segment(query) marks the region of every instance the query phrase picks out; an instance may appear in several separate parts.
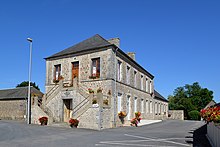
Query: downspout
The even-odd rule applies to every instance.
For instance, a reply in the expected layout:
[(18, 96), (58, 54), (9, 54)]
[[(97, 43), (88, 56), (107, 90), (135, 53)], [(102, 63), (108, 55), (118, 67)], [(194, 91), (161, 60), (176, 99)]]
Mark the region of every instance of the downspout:
[(116, 104), (117, 94), (116, 89), (117, 91), (116, 85), (117, 87), (117, 80), (116, 82), (117, 78), (117, 55), (116, 55), (118, 48), (116, 48), (115, 53), (115, 90), (114, 103), (114, 127), (116, 127), (116, 119), (117, 115), (116, 110)]

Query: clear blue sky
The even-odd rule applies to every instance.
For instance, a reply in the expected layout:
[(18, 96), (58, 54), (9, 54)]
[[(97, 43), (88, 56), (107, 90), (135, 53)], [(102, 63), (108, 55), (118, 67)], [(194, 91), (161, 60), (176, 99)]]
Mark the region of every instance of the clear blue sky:
[(138, 0), (134, 1), (122, 0), (113, 0), (109, 1), (101, 0), (80, 0), (79, 2), (71, 0), (0, 0), (0, 44), (1, 56), (0, 89), (11, 88), (15, 87), (19, 83), (28, 79), (29, 48), (29, 44), (26, 40), (27, 36), (33, 38), (33, 68), (32, 81), (36, 82), (44, 93), (45, 77), (45, 62), (44, 58), (73, 45), (98, 33), (105, 38), (119, 37), (121, 40), (121, 49), (126, 52), (131, 51), (136, 52), (136, 56), (137, 62), (155, 76), (155, 88), (165, 97), (173, 93), (174, 89), (178, 87), (195, 82), (199, 82), (202, 87), (212, 90), (216, 101), (220, 103), (220, 58), (220, 1), (214, 0), (209, 1), (205, 0)]

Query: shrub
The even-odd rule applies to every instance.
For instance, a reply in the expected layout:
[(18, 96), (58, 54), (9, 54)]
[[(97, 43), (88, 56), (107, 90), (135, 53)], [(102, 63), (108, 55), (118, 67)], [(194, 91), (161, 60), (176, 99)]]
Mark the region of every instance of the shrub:
[(193, 110), (188, 113), (190, 119), (193, 120), (200, 120), (200, 112), (196, 110)]

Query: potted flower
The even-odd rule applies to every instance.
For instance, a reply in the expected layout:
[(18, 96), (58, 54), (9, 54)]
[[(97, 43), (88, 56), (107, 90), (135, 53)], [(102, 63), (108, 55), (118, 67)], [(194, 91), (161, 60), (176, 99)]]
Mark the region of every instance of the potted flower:
[(131, 121), (131, 126), (136, 126), (137, 127), (138, 122), (137, 118), (133, 118)]
[(108, 105), (108, 99), (104, 99), (103, 102), (104, 105)]
[(95, 93), (93, 92), (95, 91), (90, 88), (88, 89), (89, 93)]
[(40, 124), (43, 125), (47, 125), (48, 119), (47, 117), (43, 116), (44, 117), (40, 117), (39, 120)]
[(135, 112), (135, 117), (138, 121), (139, 123), (141, 119), (141, 117), (140, 119), (141, 113), (142, 112), (137, 111), (139, 112)]
[(101, 93), (102, 91), (102, 89), (100, 87), (97, 89), (97, 93)]
[(124, 119), (127, 115), (126, 112), (122, 111), (121, 110), (118, 114), (120, 121), (121, 119), (122, 124), (124, 124)]
[(79, 120), (71, 118), (69, 121), (69, 124), (71, 128), (76, 127), (76, 129), (79, 123)]
[(127, 116), (126, 112), (122, 111), (121, 111), (118, 113), (119, 119), (120, 117), (123, 118)]

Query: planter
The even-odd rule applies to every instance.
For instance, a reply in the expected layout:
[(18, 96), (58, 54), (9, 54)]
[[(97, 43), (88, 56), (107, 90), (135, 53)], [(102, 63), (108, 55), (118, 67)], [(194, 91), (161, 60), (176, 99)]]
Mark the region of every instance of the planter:
[(216, 125), (212, 122), (210, 123), (208, 123), (207, 126), (207, 135), (212, 146), (219, 147), (220, 145), (220, 138), (219, 140), (220, 132), (220, 126)]

